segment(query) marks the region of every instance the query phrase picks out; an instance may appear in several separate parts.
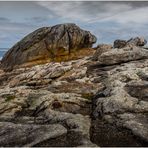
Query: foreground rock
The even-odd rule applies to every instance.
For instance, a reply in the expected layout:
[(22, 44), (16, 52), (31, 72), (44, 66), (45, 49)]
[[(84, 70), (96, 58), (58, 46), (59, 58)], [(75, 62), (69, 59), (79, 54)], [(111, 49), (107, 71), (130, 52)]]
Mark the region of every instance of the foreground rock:
[[(90, 57), (86, 57), (81, 59), (67, 62), (57, 63), (52, 62), (43, 65), (39, 65), (29, 68), (22, 68), (16, 69), (10, 72), (1, 72), (0, 99), (0, 121), (4, 124), (0, 127), (6, 130), (9, 129), (9, 125), (12, 125), (11, 133), (13, 137), (9, 139), (9, 133), (4, 133), (1, 137), (7, 139), (0, 142), (1, 146), (56, 146), (96, 146), (90, 140), (90, 136), (89, 132), (91, 125), (91, 121), (90, 117), (91, 111), (91, 97), (97, 92), (99, 88), (104, 87), (98, 83), (93, 83), (94, 79), (91, 77), (87, 76), (87, 65), (90, 61)], [(54, 135), (53, 131), (46, 130), (46, 132), (37, 138), (35, 133), (44, 131), (47, 125), (55, 125), (56, 127), (57, 124), (61, 126)], [(31, 127), (35, 130), (30, 131), (33, 134), (28, 137), (32, 140), (31, 142), (23, 138), (29, 134), (27, 129)], [(16, 128), (19, 124), (20, 130), (17, 132)], [(17, 135), (19, 135), (22, 140), (18, 140)], [(38, 127), (37, 131), (33, 128)], [(8, 139), (10, 142), (6, 143)], [(8, 122), (8, 124), (4, 123)]]
[[(44, 125), (26, 124), (15, 124), (11, 122), (0, 122), (0, 145), (3, 146), (13, 146), (11, 145), (20, 146), (34, 146), (41, 143), (42, 142), (48, 140), (52, 138), (57, 138), (55, 137), (61, 136), (67, 133), (67, 129), (62, 126), (57, 124), (58, 125)], [(9, 131), (9, 133), (8, 133), (4, 131)], [(13, 138), (14, 137), (16, 138)]]
[(42, 146), (51, 147), (57, 146), (70, 147), (85, 146), (89, 147), (96, 146), (148, 146), (148, 129), (147, 125), (148, 111), (148, 94), (148, 52), (146, 49), (135, 46), (128, 46), (120, 49), (114, 48), (110, 45), (103, 44), (98, 46), (94, 55), (84, 57), (80, 59), (56, 63), (58, 62), (52, 62), (31, 67), (23, 67), (5, 72), (2, 68), (0, 71), (0, 146)]
[[(85, 56), (92, 52), (90, 48), (96, 41), (96, 37), (89, 32), (81, 29), (77, 26), (74, 24), (61, 24), (51, 27), (44, 27), (37, 30), (33, 32), (28, 35), (23, 39), (12, 47), (5, 55), (2, 60), (2, 67), (5, 69), (10, 70), (19, 65), (25, 66), (41, 64), (42, 63), (46, 63), (52, 61), (63, 61), (71, 59), (76, 59), (85, 55)], [(86, 49), (84, 51), (84, 48), (88, 48)]]
[[(104, 123), (112, 129), (113, 137), (116, 139), (120, 138), (121, 135), (119, 130), (113, 130), (115, 128), (125, 128), (125, 134), (121, 138), (127, 139), (127, 143), (132, 146), (133, 141), (137, 146), (141, 146), (136, 142), (134, 142), (134, 138), (131, 138), (133, 134), (143, 145), (147, 146), (148, 142), (148, 129), (147, 125), (148, 121), (147, 122), (148, 104), (147, 99), (148, 87), (147, 83), (148, 63), (148, 51), (142, 48), (134, 47), (132, 48), (128, 47), (120, 49), (114, 49), (110, 51), (104, 53), (99, 56), (95, 69), (90, 67), (90, 73), (96, 76), (96, 72), (98, 73), (98, 77), (101, 76), (100, 80), (105, 86), (103, 90), (98, 92), (94, 98), (94, 104), (93, 106), (94, 110), (93, 114), (95, 119), (101, 119), (109, 124)], [(109, 140), (107, 145), (104, 146), (111, 146), (113, 143)], [(96, 143), (101, 144), (101, 140), (99, 143), (99, 138), (96, 138)], [(131, 136), (130, 132), (133, 133)], [(122, 146), (125, 144), (124, 141)], [(97, 122), (96, 125), (100, 123)], [(120, 139), (119, 143), (122, 141)], [(119, 146), (121, 145), (116, 145)]]

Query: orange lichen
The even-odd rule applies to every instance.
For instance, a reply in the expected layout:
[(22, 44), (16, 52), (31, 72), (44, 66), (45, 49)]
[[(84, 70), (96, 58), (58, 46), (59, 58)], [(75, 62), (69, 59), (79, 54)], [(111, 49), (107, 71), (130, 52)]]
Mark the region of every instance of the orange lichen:
[(15, 68), (24, 67), (31, 67), (31, 66), (43, 64), (51, 62), (63, 62), (71, 60), (74, 60), (82, 58), (86, 56), (92, 55), (95, 51), (93, 48), (82, 48), (84, 49), (74, 50), (75, 49), (71, 50), (71, 53), (66, 53), (66, 52), (62, 54), (61, 52), (64, 50), (61, 49), (60, 53), (59, 53), (53, 57), (47, 56), (41, 57), (43, 56), (39, 56), (34, 59), (30, 60), (30, 61), (20, 65), (15, 66)]

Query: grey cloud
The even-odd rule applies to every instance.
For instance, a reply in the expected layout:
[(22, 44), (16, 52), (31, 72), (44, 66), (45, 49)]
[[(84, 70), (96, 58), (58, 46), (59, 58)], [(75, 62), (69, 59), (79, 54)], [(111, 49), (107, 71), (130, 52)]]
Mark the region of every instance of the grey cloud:
[(148, 2), (133, 2), (135, 1), (129, 2), (117, 2), (93, 1), (68, 1), (64, 2), (60, 1), (56, 2), (50, 1), (40, 1), (42, 2), (37, 2), (38, 5), (42, 6), (51, 11), (56, 15), (65, 19), (69, 19), (85, 21), (89, 21), (97, 19), (102, 19), (106, 17), (110, 17), (115, 15), (121, 13), (128, 11), (145, 7), (148, 7)]
[(0, 22), (10, 22), (10, 19), (9, 19), (5, 17), (0, 17)]
[(35, 26), (33, 25), (23, 23), (11, 22), (8, 23), (0, 22), (0, 31), (6, 32), (4, 31), (12, 32), (20, 30), (24, 31), (25, 28), (27, 31), (28, 28), (32, 28)]
[(36, 17), (26, 18), (26, 22), (27, 21), (35, 23), (41, 23), (47, 21), (48, 21), (48, 17), (44, 17), (43, 15), (43, 17), (39, 16), (34, 16)]
[[(148, 34), (148, 32), (145, 26), (148, 24), (148, 2), (136, 1), (125, 2), (121, 1), (122, 2), (100, 1), (43, 1), (31, 2), (28, 1), (24, 2), (0, 2), (0, 34), (6, 35), (0, 38), (5, 41), (7, 37), (15, 42), (39, 27), (44, 26), (53, 25), (57, 23), (72, 22), (76, 23), (83, 28), (91, 31), (97, 36), (99, 41), (107, 41), (115, 39), (120, 37), (123, 38), (127, 38), (133, 35), (144, 35)], [(115, 23), (112, 26), (111, 23)]]
[(147, 7), (148, 7), (148, 1), (128, 1), (124, 2), (122, 1), (119, 3), (125, 3), (132, 6), (134, 8)]
[(34, 30), (38, 28), (38, 26), (31, 25), (22, 23), (11, 22), (7, 23), (9, 22), (5, 23), (3, 22), (2, 24), (0, 21), (0, 35), (1, 33), (0, 40), (0, 47), (10, 47), (12, 46), (26, 35), (33, 31)]
[(0, 21), (7, 21), (10, 20), (4, 17), (0, 17)]

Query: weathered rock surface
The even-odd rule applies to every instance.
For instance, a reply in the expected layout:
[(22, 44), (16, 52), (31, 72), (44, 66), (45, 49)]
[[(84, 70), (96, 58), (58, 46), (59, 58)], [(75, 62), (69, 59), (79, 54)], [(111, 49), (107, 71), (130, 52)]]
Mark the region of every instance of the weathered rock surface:
[[(104, 85), (105, 83), (105, 88), (101, 91), (98, 92), (94, 98), (94, 113), (93, 111), (94, 118), (102, 118), (106, 122), (116, 125), (116, 128), (124, 128), (129, 131), (130, 131), (128, 135), (131, 133), (141, 141), (146, 147), (148, 142), (147, 136), (148, 130), (147, 126), (148, 120), (147, 121), (148, 106), (147, 97), (148, 90), (147, 79), (148, 67), (147, 69), (148, 63), (148, 58), (147, 51), (142, 48), (134, 47), (131, 49), (128, 47), (120, 49), (113, 49), (110, 51), (103, 53), (98, 59), (98, 63), (93, 71), (90, 67), (90, 71), (94, 76), (95, 70), (98, 74), (98, 76), (103, 75), (101, 80)], [(130, 142), (129, 140), (129, 145), (132, 145), (132, 138)], [(99, 144), (98, 139), (97, 138), (95, 142)], [(134, 145), (140, 146), (138, 143)], [(117, 135), (116, 138), (121, 136)], [(108, 146), (112, 144), (111, 142)], [(119, 130), (117, 133), (119, 134)], [(125, 136), (125, 138), (129, 136)], [(112, 128), (114, 127), (109, 127)]]
[(113, 47), (111, 46), (113, 45), (105, 44), (101, 44), (96, 47), (96, 50), (95, 54), (94, 54), (92, 59), (96, 61), (97, 59), (98, 61), (98, 58), (102, 53), (110, 51)]
[(114, 48), (123, 48), (127, 46), (143, 46), (148, 42), (143, 38), (145, 37), (134, 37), (136, 38), (132, 38), (126, 41), (127, 40), (119, 40), (119, 39), (114, 41)]
[[(35, 65), (52, 61), (62, 61), (71, 59), (75, 59), (79, 57), (84, 57), (82, 56), (87, 55), (92, 52), (91, 49), (87, 49), (90, 47), (96, 42), (96, 37), (89, 32), (81, 29), (77, 26), (74, 24), (62, 24), (51, 27), (44, 27), (37, 30), (33, 32), (28, 35), (23, 39), (12, 47), (5, 55), (2, 60), (2, 68), (10, 70), (19, 65), (26, 66), (31, 65)], [(79, 51), (83, 49), (83, 51), (79, 52)], [(86, 49), (84, 51), (84, 48), (88, 48)]]
[[(25, 136), (20, 130), (15, 132), (15, 128), (11, 128), (13, 137), (9, 139), (9, 133), (3, 134), (2, 137), (8, 137), (9, 143), (4, 140), (0, 144), (6, 146), (27, 146), (25, 145), (34, 146), (96, 146), (90, 140), (90, 136), (89, 132), (91, 125), (90, 113), (91, 105), (91, 97), (97, 92), (99, 88), (104, 87), (99, 83), (93, 83), (94, 79), (88, 76), (87, 75), (87, 63), (90, 62), (90, 57), (85, 57), (85, 58), (68, 62), (56, 63), (53, 62), (42, 65), (38, 65), (30, 68), (22, 68), (16, 69), (10, 72), (1, 72), (0, 99), (0, 121), (5, 122), (14, 123), (14, 126), (20, 125), (22, 130), (27, 134), (26, 128), (29, 128), (38, 125), (39, 128), (41, 124), (44, 130), (44, 125), (52, 125), (60, 125), (66, 129), (65, 133), (57, 133), (57, 135), (52, 137), (53, 132), (47, 130), (48, 136), (45, 132), (38, 140), (35, 136), (31, 142), (31, 144), (27, 143), (23, 137)], [(33, 130), (32, 133), (33, 134), (37, 132), (42, 132), (42, 127), (39, 131)], [(21, 136), (23, 140), (18, 141), (17, 135)], [(9, 128), (6, 123), (4, 129)], [(59, 131), (63, 129), (59, 129)], [(31, 134), (30, 137), (32, 139)], [(41, 139), (45, 137), (45, 139)]]
[[(40, 143), (50, 139), (53, 138), (55, 138), (63, 135), (67, 133), (67, 129), (62, 126), (57, 124), (51, 125), (44, 125), (26, 124), (15, 124), (11, 122), (0, 122), (0, 145), (3, 146), (13, 146), (11, 145), (18, 146), (33, 146)], [(9, 132), (6, 132), (7, 131)]]
[(122, 48), (126, 46), (127, 45), (127, 41), (125, 40), (118, 40), (120, 39), (114, 41), (114, 48)]
[(127, 41), (127, 43), (132, 44), (136, 46), (143, 46), (148, 42), (143, 38), (145, 37), (135, 37), (137, 38), (132, 38)]
[(148, 50), (141, 47), (133, 46), (128, 46), (118, 49), (111, 46), (103, 44), (98, 46), (94, 55), (87, 56), (80, 59), (56, 63), (58, 62), (52, 62), (31, 67), (22, 67), (5, 72), (2, 68), (0, 71), (0, 146), (45, 146), (47, 147), (58, 146), (68, 147), (87, 146), (148, 146), (148, 102), (147, 98), (148, 90)]
[(125, 63), (130, 61), (134, 61), (143, 59), (147, 59), (148, 57), (148, 50), (144, 49), (141, 49), (135, 46), (131, 47), (127, 47), (120, 49), (115, 49), (108, 52), (106, 52), (100, 55), (98, 59), (98, 64), (103, 65), (112, 65), (116, 64)]

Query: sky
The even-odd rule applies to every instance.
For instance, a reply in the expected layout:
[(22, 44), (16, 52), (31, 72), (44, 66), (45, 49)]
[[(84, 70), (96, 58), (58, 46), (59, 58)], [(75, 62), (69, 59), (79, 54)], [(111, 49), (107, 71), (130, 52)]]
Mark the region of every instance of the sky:
[(75, 23), (83, 29), (88, 30), (92, 33), (97, 37), (97, 44), (106, 43), (113, 43), (114, 40), (119, 39), (125, 39), (127, 40), (132, 37), (141, 36), (145, 37), (148, 41), (148, 1), (143, 2), (141, 1), (124, 1), (126, 2), (120, 1), (116, 2), (88, 1), (37, 1), (0, 1), (0, 48), (11, 48), (14, 44), (20, 40), (29, 33), (41, 27), (52, 26), (57, 24), (68, 23)]

